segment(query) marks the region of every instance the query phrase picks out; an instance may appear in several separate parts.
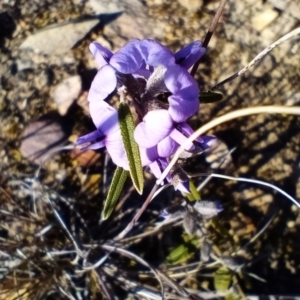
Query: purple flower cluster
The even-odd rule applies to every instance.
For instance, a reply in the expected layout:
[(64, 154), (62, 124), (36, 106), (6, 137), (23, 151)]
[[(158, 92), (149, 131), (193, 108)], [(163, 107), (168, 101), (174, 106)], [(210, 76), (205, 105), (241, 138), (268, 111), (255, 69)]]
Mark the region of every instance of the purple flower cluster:
[[(148, 165), (157, 179), (167, 164), (168, 160), (193, 132), (192, 128), (186, 123), (187, 119), (194, 115), (199, 110), (199, 89), (197, 83), (187, 70), (204, 54), (205, 50), (201, 45), (200, 41), (193, 42), (174, 54), (168, 48), (153, 40), (145, 40), (134, 40), (128, 43), (114, 54), (99, 44), (94, 42), (90, 46), (90, 50), (98, 63), (99, 69), (91, 85), (88, 97), (90, 113), (97, 130), (87, 135), (80, 137), (76, 143), (80, 145), (90, 143), (83, 149), (97, 149), (105, 146), (115, 164), (127, 170), (129, 169), (128, 162), (124, 148), (118, 122), (118, 115), (117, 110), (105, 101), (115, 92), (119, 94), (122, 101), (130, 103), (135, 109), (137, 116), (134, 138), (139, 146), (143, 166)], [(203, 148), (207, 148), (211, 144), (212, 138), (198, 138), (196, 142)], [(191, 143), (185, 150), (189, 152), (195, 151), (196, 147), (195, 143)], [(180, 182), (176, 187), (183, 191), (189, 191), (187, 186)], [(172, 181), (171, 173), (167, 180)]]

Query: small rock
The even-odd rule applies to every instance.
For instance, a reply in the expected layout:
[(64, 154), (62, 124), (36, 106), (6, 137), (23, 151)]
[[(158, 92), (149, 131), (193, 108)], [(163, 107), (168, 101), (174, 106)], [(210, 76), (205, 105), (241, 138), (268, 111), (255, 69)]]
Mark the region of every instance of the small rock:
[[(143, 5), (141, 1), (135, 0), (104, 0), (100, 1), (96, 0), (88, 0), (87, 5), (97, 14), (107, 15), (107, 21), (103, 20), (105, 24), (104, 32), (108, 41), (111, 41), (114, 49), (118, 49), (123, 46), (128, 40), (137, 38), (141, 39), (154, 37), (159, 38), (163, 36), (164, 30), (164, 26), (157, 20), (152, 19)], [(110, 19), (114, 17), (114, 20)]]
[(76, 99), (78, 98), (82, 88), (82, 83), (81, 78), (79, 75), (75, 75), (77, 76), (70, 77), (66, 79), (57, 86), (54, 92), (54, 100), (57, 105), (58, 109), (59, 112), (62, 116), (66, 114), (69, 108)]
[(278, 11), (277, 11), (272, 8), (267, 8), (262, 11), (258, 13), (253, 17), (252, 21), (252, 25), (255, 30), (259, 32), (266, 28), (267, 27), (277, 18), (279, 14)]
[(69, 136), (70, 129), (65, 126), (63, 118), (57, 114), (53, 113), (48, 114), (43, 116), (37, 120), (30, 123), (26, 126), (23, 133), (21, 138), (22, 140), (20, 150), (23, 156), (32, 161), (38, 164), (42, 164), (46, 160), (52, 156), (55, 152), (67, 142), (68, 134)]
[(179, 4), (191, 12), (196, 12), (201, 9), (202, 5), (203, 5), (203, 1), (201, 0), (178, 0)]
[(31, 49), (44, 54), (51, 55), (62, 55), (68, 52), (75, 44), (81, 40), (99, 23), (99, 19), (96, 17), (79, 20), (72, 20), (66, 23), (61, 24), (57, 24), (49, 26), (39, 31), (34, 34), (27, 37), (25, 41), (21, 44), (20, 49)]

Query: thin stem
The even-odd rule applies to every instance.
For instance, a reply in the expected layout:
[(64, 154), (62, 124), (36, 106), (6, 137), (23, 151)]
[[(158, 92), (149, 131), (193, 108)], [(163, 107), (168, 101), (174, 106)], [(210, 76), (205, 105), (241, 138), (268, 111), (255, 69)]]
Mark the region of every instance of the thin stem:
[[(227, 0), (221, 0), (218, 8), (214, 17), (206, 34), (205, 38), (203, 42), (202, 47), (207, 48), (207, 47), (214, 32), (216, 28), (218, 22), (221, 16), (225, 6)], [(194, 76), (198, 68), (200, 63), (200, 58), (194, 65), (191, 72), (191, 75)]]
[(291, 201), (299, 208), (300, 208), (300, 204), (292, 197), (287, 193), (281, 189), (274, 185), (266, 182), (254, 179), (251, 179), (239, 177), (235, 177), (224, 175), (212, 173), (210, 176), (212, 177), (230, 180), (237, 181), (252, 183), (258, 184), (264, 186), (270, 187), (270, 188), (274, 189), (280, 193)]
[(271, 106), (260, 106), (256, 107), (252, 107), (233, 111), (217, 118), (207, 123), (194, 132), (183, 144), (179, 147), (174, 156), (169, 164), (163, 172), (160, 177), (157, 181), (157, 185), (160, 185), (175, 164), (178, 159), (180, 155), (188, 145), (198, 137), (209, 130), (221, 124), (237, 118), (251, 115), (264, 113), (273, 114), (281, 114), (300, 115), (300, 107)]
[(114, 238), (114, 242), (115, 241), (121, 240), (124, 236), (128, 234), (129, 232), (137, 222), (142, 214), (145, 210), (154, 197), (153, 196), (158, 188), (160, 186), (156, 184), (155, 184), (152, 189), (150, 193), (140, 209), (138, 211), (134, 217), (126, 227), (118, 236)]
[(274, 48), (287, 40), (296, 36), (300, 34), (300, 26), (292, 31), (286, 34), (260, 52), (254, 59), (238, 72), (234, 74), (226, 79), (222, 81), (210, 89), (210, 91), (212, 91), (217, 89), (221, 86), (233, 80), (244, 73), (255, 64), (269, 52), (274, 49)]

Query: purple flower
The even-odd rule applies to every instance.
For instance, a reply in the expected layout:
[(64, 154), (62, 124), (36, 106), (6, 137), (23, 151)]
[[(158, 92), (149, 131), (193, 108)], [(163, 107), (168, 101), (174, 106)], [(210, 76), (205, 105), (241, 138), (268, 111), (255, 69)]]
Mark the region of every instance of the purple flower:
[(171, 51), (166, 47), (153, 40), (133, 40), (127, 44), (117, 52), (114, 54), (97, 43), (93, 43), (90, 45), (90, 49), (96, 60), (100, 68), (90, 88), (88, 100), (91, 102), (104, 100), (114, 91), (117, 85), (117, 78), (116, 73), (139, 75), (140, 73), (149, 75), (150, 71), (145, 68), (145, 64), (155, 67), (159, 65), (167, 66), (175, 63), (175, 58)]
[[(77, 144), (90, 144), (82, 149), (95, 149), (105, 147), (116, 165), (128, 170), (128, 164), (118, 122), (117, 110), (104, 101), (115, 91), (119, 93), (122, 99), (132, 101), (138, 115), (136, 128), (134, 134), (135, 139), (139, 146), (143, 165), (149, 165), (156, 177), (160, 176), (161, 172), (166, 166), (169, 157), (174, 154), (178, 147), (183, 144), (193, 131), (185, 122), (199, 110), (199, 89), (197, 83), (187, 70), (204, 54), (205, 50), (199, 41), (190, 44), (174, 54), (167, 48), (154, 40), (133, 40), (114, 54), (104, 47), (97, 43), (91, 43), (90, 49), (98, 64), (99, 69), (90, 87), (88, 98), (91, 117), (97, 129), (93, 132), (78, 139)], [(177, 187), (181, 190), (188, 191), (188, 182), (179, 182)], [(197, 141), (204, 148), (210, 143), (198, 137)], [(190, 143), (185, 149), (192, 152), (195, 148), (194, 143)], [(171, 174), (167, 179), (172, 182)], [(164, 101), (160, 96), (165, 97)]]

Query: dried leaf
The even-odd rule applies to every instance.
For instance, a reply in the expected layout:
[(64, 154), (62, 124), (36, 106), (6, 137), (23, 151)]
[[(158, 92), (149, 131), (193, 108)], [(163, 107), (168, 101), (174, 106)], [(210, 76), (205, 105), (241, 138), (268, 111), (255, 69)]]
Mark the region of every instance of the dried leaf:
[(220, 203), (218, 201), (200, 200), (202, 201), (197, 201), (194, 205), (194, 209), (202, 215), (203, 217), (210, 218), (216, 215), (221, 211), (223, 210), (223, 209)]

